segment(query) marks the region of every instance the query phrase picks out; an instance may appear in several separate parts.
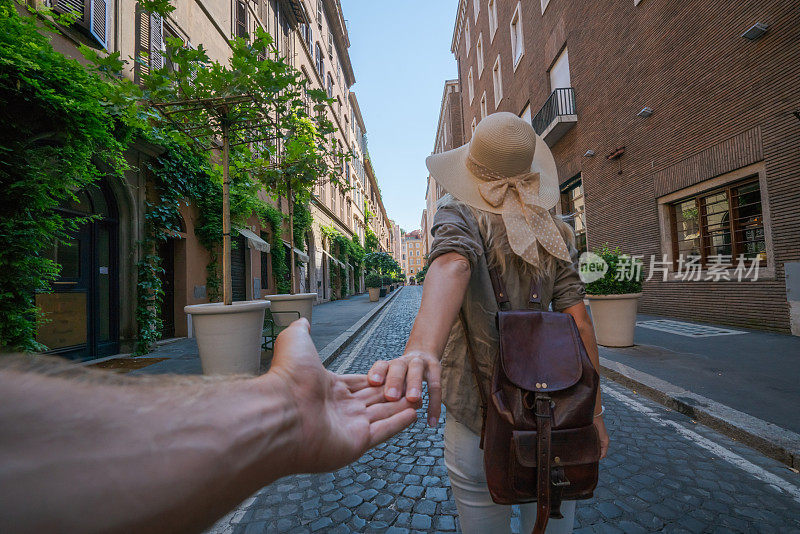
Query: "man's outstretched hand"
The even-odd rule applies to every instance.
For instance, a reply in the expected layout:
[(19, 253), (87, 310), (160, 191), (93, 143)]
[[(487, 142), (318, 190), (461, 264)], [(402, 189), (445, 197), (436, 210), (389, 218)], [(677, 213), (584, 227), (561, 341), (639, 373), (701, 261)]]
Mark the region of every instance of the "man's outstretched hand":
[(334, 470), (356, 460), (367, 450), (384, 441), (416, 421), (416, 409), (420, 404), (404, 398), (387, 403), (382, 387), (370, 387), (365, 375), (337, 375), (324, 368), (309, 334), (310, 326), (307, 320), (299, 319), (277, 337), (271, 370), (268, 374), (293, 402), (299, 414), (301, 437), (297, 447), (293, 472), (317, 472)]

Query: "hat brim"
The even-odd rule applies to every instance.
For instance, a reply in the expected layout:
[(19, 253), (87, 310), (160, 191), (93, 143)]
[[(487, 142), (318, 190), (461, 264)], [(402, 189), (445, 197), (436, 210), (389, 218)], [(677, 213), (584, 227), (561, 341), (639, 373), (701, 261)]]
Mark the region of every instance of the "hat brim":
[[(469, 143), (458, 148), (445, 152), (430, 155), (426, 160), (426, 165), (433, 179), (445, 190), (459, 200), (475, 208), (494, 213), (501, 213), (502, 210), (487, 203), (479, 192), (478, 185), (484, 181), (472, 173), (467, 166), (467, 158), (469, 154)], [(558, 203), (560, 191), (556, 165), (552, 153), (547, 145), (540, 136), (536, 135), (536, 146), (533, 160), (531, 166), (531, 172), (539, 173), (539, 195), (537, 205), (549, 210)]]

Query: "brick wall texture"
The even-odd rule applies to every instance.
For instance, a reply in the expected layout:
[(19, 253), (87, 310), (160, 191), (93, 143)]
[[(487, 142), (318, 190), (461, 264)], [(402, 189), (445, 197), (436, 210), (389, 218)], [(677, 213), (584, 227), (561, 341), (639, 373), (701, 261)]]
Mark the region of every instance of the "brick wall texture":
[[(484, 0), (476, 23), (471, 0), (462, 0), (462, 15), (471, 18), (469, 53), (462, 34), (455, 51), (459, 66), (465, 141), (469, 140), (473, 117), (480, 118), (479, 97), (486, 90), (489, 113), (507, 110), (521, 115), (527, 104), (535, 116), (551, 92), (548, 71), (564, 47), (568, 47), (570, 76), (577, 103), (577, 124), (552, 147), (562, 183), (580, 173), (585, 193), (589, 249), (607, 242), (633, 254), (662, 255), (657, 198), (758, 161), (765, 166), (767, 188), (761, 194), (770, 212), (774, 277), (756, 282), (646, 282), (640, 311), (688, 319), (788, 332), (789, 318), (783, 263), (800, 261), (800, 120), (792, 113), (800, 108), (800, 10), (796, 1), (642, 0), (637, 7), (632, 0), (551, 0), (543, 15), (538, 1), (521, 2), (525, 52), (515, 71), (512, 67), (509, 23), (518, 1), (497, 0), (498, 30), (490, 40), (487, 4)], [(504, 96), (495, 110), (491, 67), (500, 54)], [(770, 25), (767, 34), (754, 42), (740, 37), (756, 21)], [(483, 33), (484, 72), (477, 77), (476, 40)], [(475, 99), (470, 104), (466, 82), (470, 65), (475, 73)], [(616, 162), (604, 157), (623, 145), (627, 152)], [(655, 110), (649, 119), (636, 116), (645, 105)], [(591, 148), (597, 156), (582, 157)]]

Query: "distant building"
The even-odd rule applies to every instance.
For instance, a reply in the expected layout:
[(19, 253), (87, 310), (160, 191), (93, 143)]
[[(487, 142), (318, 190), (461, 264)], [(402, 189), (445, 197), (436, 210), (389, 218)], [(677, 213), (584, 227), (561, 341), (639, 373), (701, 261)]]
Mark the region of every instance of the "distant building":
[(416, 274), (425, 266), (425, 259), (423, 249), (423, 242), (420, 230), (416, 230), (403, 235), (402, 244), (403, 270), (406, 275), (407, 282), (411, 282)]

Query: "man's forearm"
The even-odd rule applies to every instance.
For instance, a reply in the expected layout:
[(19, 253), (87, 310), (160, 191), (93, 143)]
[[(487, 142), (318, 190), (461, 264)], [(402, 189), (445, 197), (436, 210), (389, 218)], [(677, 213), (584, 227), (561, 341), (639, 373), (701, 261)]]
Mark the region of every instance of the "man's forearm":
[[(0, 497), (3, 512), (0, 516), (0, 531), (26, 532), (159, 531), (196, 531), (211, 524), (218, 517), (258, 488), (288, 473), (291, 452), (299, 439), (298, 417), (288, 395), (273, 377), (208, 384), (196, 383), (186, 387), (112, 386), (90, 383), (78, 388), (67, 379), (0, 370)], [(264, 458), (274, 459), (265, 467)]]
[(471, 274), (469, 264), (466, 259), (456, 253), (449, 253), (439, 257), (430, 265), (423, 288), (422, 303), (406, 346), (406, 352), (419, 351), (430, 353), (440, 358), (448, 339), (451, 328), (458, 314)]

